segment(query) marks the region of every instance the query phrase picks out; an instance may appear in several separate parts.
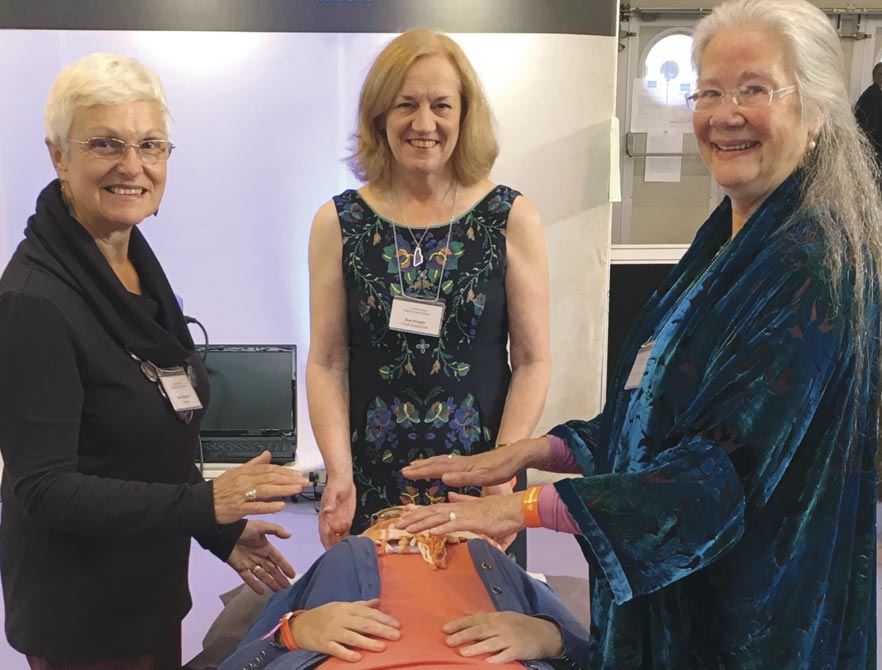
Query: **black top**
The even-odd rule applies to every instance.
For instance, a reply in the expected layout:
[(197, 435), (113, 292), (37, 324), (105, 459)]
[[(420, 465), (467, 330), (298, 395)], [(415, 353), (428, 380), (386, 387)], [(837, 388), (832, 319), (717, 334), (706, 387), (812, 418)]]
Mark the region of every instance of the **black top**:
[[(445, 499), (448, 487), (439, 479), (410, 481), (401, 476), (400, 469), (414, 459), (443, 454), (472, 454), (490, 450), (495, 444), (511, 376), (508, 360), (508, 322), (505, 286), (507, 221), (518, 192), (500, 184), (451, 222), (411, 231), (379, 215), (352, 189), (334, 198), (343, 236), (343, 272), (347, 297), (349, 356), (349, 382), (353, 469), (357, 495), (353, 534), (369, 526), (371, 514), (385, 507), (407, 503), (428, 504)], [(389, 326), (393, 299), (402, 295), (408, 298), (444, 302), (444, 316), (439, 337), (393, 331)], [(471, 488), (466, 492), (478, 495), (481, 489)]]
[(865, 89), (855, 105), (855, 115), (858, 123), (871, 142), (876, 152), (877, 163), (882, 164), (882, 88), (874, 83)]
[(203, 404), (208, 402), (208, 381), (164, 273), (137, 228), (132, 231), (129, 255), (138, 271), (145, 296), (133, 296), (118, 281), (88, 232), (68, 214), (56, 180), (41, 193), (22, 242), (0, 278), (0, 448), (4, 461), (0, 531), (0, 563), (9, 643), (24, 654), (74, 661), (137, 655), (150, 651), (178, 625), (190, 607), (187, 576), (191, 535), (220, 557), (227, 558), (245, 522), (219, 527), (214, 520), (212, 484), (202, 480), (194, 465), (202, 412), (198, 410), (189, 424), (181, 420), (129, 352), (163, 367), (185, 364), (192, 368)]

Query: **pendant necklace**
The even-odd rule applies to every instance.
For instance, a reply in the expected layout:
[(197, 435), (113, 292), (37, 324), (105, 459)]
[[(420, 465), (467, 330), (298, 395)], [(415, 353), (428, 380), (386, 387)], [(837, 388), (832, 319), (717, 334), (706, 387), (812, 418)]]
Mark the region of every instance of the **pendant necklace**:
[(413, 256), (413, 266), (416, 267), (420, 266), (424, 260), (422, 252), (421, 245), (428, 231), (428, 227), (425, 228), (418, 242), (411, 229), (407, 224), (405, 219), (405, 224), (415, 244)]
[[(414, 243), (414, 250), (412, 263), (413, 267), (419, 267), (424, 261), (424, 257), (421, 246), (425, 238), (430, 226), (425, 227), (418, 241), (407, 220), (404, 212), (397, 197), (397, 193), (393, 190), (393, 195), (395, 202), (395, 206)], [(451, 209), (451, 223), (455, 212), (456, 196), (456, 191), (454, 191), (454, 197)], [(451, 183), (444, 195), (441, 201), (442, 205), (454, 183)]]
[[(455, 205), (458, 192), (458, 183), (453, 196), (453, 201), (446, 239), (446, 248), (449, 249), (452, 233), (452, 229), (455, 218)], [(395, 254), (399, 278), (400, 293), (403, 298), (407, 296), (402, 274), (400, 255), (396, 252)], [(434, 302), (438, 302), (440, 298), (441, 287), (448, 256), (445, 252), (438, 280), (438, 285)], [(413, 266), (417, 266), (423, 262), (422, 252), (419, 253), (419, 264), (417, 261), (417, 253), (415, 249)], [(397, 231), (395, 225), (392, 225), (393, 237), (395, 248), (398, 249)], [(420, 300), (421, 299), (411, 295), (409, 299)], [(416, 242), (415, 237), (411, 231), (412, 236)], [(398, 213), (403, 214), (400, 208)], [(405, 222), (405, 226), (410, 229)]]
[[(390, 286), (393, 296), (389, 314), (389, 329), (401, 332), (433, 337), (441, 337), (443, 328), (446, 303), (440, 296), (444, 279), (444, 273), (450, 253), (451, 236), (455, 217), (455, 209), (457, 190), (454, 190), (453, 203), (446, 238), (446, 244), (442, 251), (436, 249), (435, 254), (440, 254), (440, 268), (437, 279), (437, 286), (434, 298), (422, 298), (416, 295), (422, 291), (418, 289), (408, 296), (405, 288), (401, 264), (401, 256), (398, 244), (396, 224), (391, 224), (399, 282), (399, 295), (394, 296), (394, 289)], [(418, 242), (410, 231), (416, 245), (414, 256), (414, 265), (420, 265), (423, 261), (420, 245), (422, 238)], [(420, 270), (416, 276), (431, 274), (428, 270)]]

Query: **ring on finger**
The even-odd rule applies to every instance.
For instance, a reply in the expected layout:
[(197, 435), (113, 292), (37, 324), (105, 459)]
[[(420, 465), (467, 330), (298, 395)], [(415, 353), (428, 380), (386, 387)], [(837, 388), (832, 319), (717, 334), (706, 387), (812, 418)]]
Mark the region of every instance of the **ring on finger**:
[(249, 488), (245, 493), (245, 498), (247, 502), (253, 502), (257, 500), (257, 492), (256, 488)]
[(452, 522), (456, 520), (457, 516), (455, 512), (451, 511), (448, 516), (450, 522)]
[(258, 565), (253, 566), (250, 570), (253, 575), (257, 576), (258, 572), (264, 570), (263, 566), (262, 566), (258, 564)]

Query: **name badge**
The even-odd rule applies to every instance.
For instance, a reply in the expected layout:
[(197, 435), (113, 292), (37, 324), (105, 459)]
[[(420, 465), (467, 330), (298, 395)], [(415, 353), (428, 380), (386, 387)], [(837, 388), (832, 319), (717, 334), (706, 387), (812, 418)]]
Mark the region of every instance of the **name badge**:
[(396, 331), (439, 337), (445, 310), (445, 303), (441, 301), (433, 301), (415, 300), (398, 296), (393, 299), (389, 322), (389, 328)]
[(184, 369), (180, 367), (165, 369), (157, 368), (158, 380), (166, 394), (175, 412), (183, 412), (189, 410), (202, 409), (202, 404)]
[(638, 388), (646, 370), (647, 364), (655, 344), (655, 340), (649, 340), (640, 347), (638, 351), (633, 365), (624, 385), (624, 390), (632, 390)]

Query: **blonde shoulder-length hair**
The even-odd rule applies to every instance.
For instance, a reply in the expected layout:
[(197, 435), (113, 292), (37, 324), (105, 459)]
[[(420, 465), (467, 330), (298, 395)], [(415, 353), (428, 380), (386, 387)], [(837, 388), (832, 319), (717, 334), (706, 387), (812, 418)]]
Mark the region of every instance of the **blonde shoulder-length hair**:
[(357, 130), (354, 137), (355, 149), (348, 161), (353, 172), (362, 181), (382, 186), (389, 183), (394, 159), (386, 137), (385, 128), (386, 115), (402, 85), (407, 69), (419, 59), (437, 55), (447, 58), (459, 75), (462, 108), (459, 139), (450, 160), (458, 183), (469, 187), (488, 176), (498, 154), (494, 120), (482, 86), (477, 74), (460, 46), (448, 36), (425, 28), (414, 28), (403, 33), (391, 41), (380, 53), (370, 68), (362, 87), (359, 101)]

